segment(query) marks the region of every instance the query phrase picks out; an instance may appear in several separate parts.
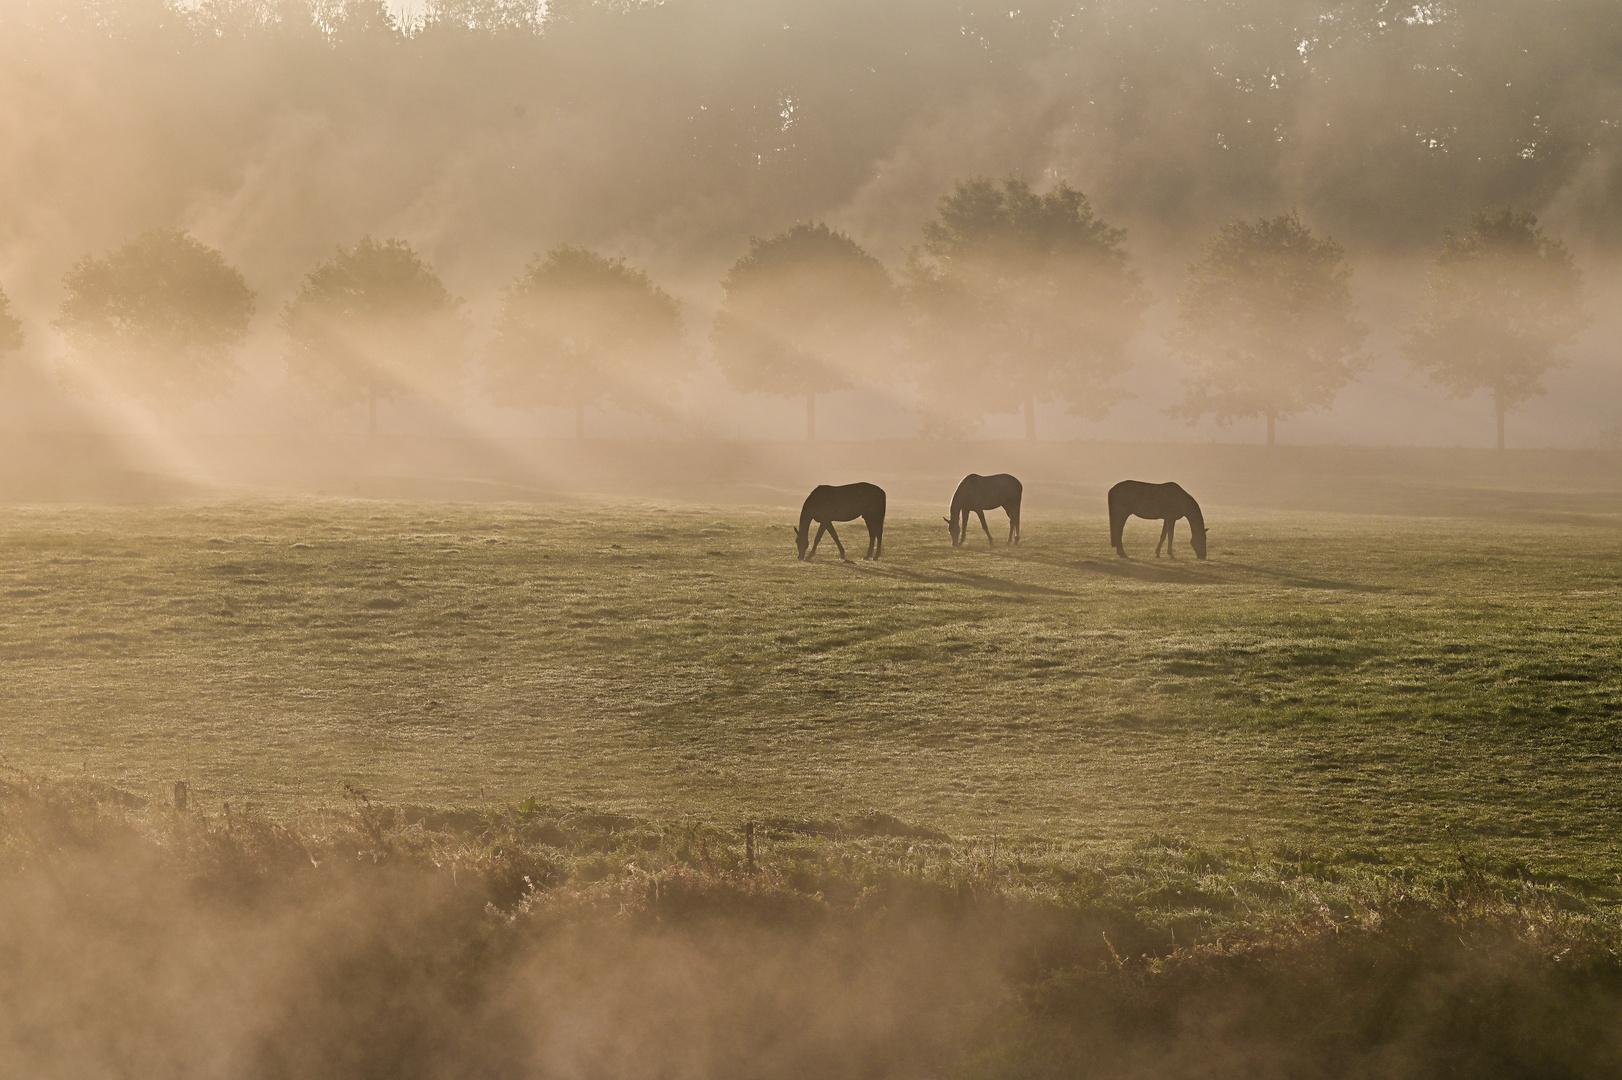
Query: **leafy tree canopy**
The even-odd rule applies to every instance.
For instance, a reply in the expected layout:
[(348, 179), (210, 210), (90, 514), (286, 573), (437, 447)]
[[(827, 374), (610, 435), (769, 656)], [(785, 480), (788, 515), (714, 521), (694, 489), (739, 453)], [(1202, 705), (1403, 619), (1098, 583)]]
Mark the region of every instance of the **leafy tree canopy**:
[(586, 249), (563, 244), (529, 265), (504, 293), (490, 355), (489, 385), (495, 396), (516, 404), (567, 406), (579, 411), (611, 402), (636, 411), (661, 411), (679, 378), (691, 369), (692, 357), (684, 345), (680, 303), (652, 282), (644, 272)]
[(462, 368), (461, 349), (469, 330), (463, 299), (452, 295), (434, 272), (404, 240), (392, 239), (380, 241), (368, 236), (351, 248), (340, 247), (334, 257), (308, 273), (296, 295), (285, 306), (281, 322), (289, 337), (288, 374), (334, 406), (340, 407), (413, 393), (445, 400), (457, 389)]
[(887, 269), (849, 237), (822, 224), (799, 224), (771, 238), (752, 237), (748, 252), (734, 264), (722, 281), (724, 298), (712, 335), (718, 361), (727, 379), (740, 390), (785, 396), (814, 395), (849, 387), (852, 372), (882, 358), (889, 350), (896, 289)]
[(1421, 312), (1409, 328), (1404, 350), (1414, 364), (1458, 398), (1486, 389), (1494, 400), (1502, 449), (1504, 413), (1543, 391), (1542, 376), (1564, 362), (1558, 354), (1588, 324), (1579, 269), (1562, 242), (1545, 235), (1532, 212), (1503, 208), (1476, 212), (1463, 232), (1446, 230), (1426, 284)]
[(155, 230), (143, 233), (101, 259), (86, 256), (63, 277), (66, 294), (55, 322), (80, 360), (98, 373), (93, 378), (112, 380), (118, 390), (177, 408), (224, 392), (237, 372), (231, 355), (244, 339), (254, 310), (254, 295), (238, 272), (218, 252), (180, 231)]
[(939, 424), (974, 423), (983, 413), (1025, 410), (1028, 437), (1035, 438), (1035, 403), (1063, 399), (1076, 415), (1100, 416), (1123, 395), (1107, 384), (1126, 367), (1125, 346), (1137, 330), (1148, 299), (1122, 245), (1126, 234), (1095, 216), (1087, 196), (1063, 182), (1039, 195), (1024, 180), (975, 177), (961, 181), (938, 204), (938, 218), (924, 225), (925, 256), (913, 255), (907, 273), (924, 394)]
[(1006, 258), (1014, 272), (1027, 273), (1043, 257), (1083, 256), (1106, 263), (1125, 264), (1124, 230), (1112, 227), (1095, 216), (1086, 195), (1062, 182), (1045, 194), (1035, 193), (1026, 181), (1012, 176), (999, 185), (988, 177), (975, 177), (958, 182), (953, 193), (942, 198), (938, 206), (939, 219), (924, 224), (925, 250), (947, 267)]
[(1368, 327), (1355, 318), (1349, 283), (1351, 272), (1339, 243), (1315, 236), (1294, 211), (1272, 219), (1231, 221), (1203, 246), (1201, 258), (1191, 266), (1171, 344), (1192, 367), (1186, 400), (1172, 410), (1194, 420), (1207, 414), (1224, 424), (1242, 417), (1267, 417), (1269, 444), (1273, 441), (1274, 421), (1308, 409), (1325, 407), (1367, 361), (1358, 353)]

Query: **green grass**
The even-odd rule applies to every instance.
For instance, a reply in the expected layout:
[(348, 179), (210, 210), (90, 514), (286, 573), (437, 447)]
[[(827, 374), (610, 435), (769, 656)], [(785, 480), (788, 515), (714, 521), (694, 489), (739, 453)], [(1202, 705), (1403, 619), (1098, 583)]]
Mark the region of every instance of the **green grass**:
[(1154, 525), (1129, 526), (1130, 563), (1114, 558), (1102, 518), (1030, 516), (1020, 549), (950, 548), (932, 507), (893, 507), (882, 563), (841, 565), (828, 545), (814, 564), (794, 561), (786, 511), (590, 502), (534, 507), (423, 506), (332, 500), (136, 509), (17, 508), (0, 531), (0, 659), (5, 671), (3, 758), (23, 770), (92, 775), (144, 792), (187, 778), (204, 806), (243, 800), (284, 814), (336, 803), (349, 783), (394, 803), (579, 805), (659, 819), (833, 818), (866, 808), (961, 835), (1000, 836), (1022, 845), (1121, 847), (1159, 835), (1228, 848), (1309, 848), (1391, 865), (1469, 856), (1516, 874), (1567, 880), (1608, 898), (1622, 873), (1614, 836), (1622, 790), (1614, 768), (1622, 732), (1622, 622), (1617, 525), (1278, 514), (1210, 508), (1212, 559), (1153, 560)]

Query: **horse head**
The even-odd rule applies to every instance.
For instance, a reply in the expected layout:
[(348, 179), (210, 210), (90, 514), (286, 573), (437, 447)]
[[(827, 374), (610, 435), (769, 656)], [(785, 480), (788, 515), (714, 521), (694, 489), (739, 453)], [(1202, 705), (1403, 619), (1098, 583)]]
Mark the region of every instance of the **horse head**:
[(1194, 527), (1191, 522), (1191, 544), (1197, 558), (1204, 561), (1207, 556), (1207, 533), (1210, 531), (1203, 526)]
[(954, 547), (958, 545), (959, 537), (959, 528), (955, 519), (947, 517), (942, 519), (948, 524), (951, 540)]
[(797, 557), (802, 561), (806, 559), (809, 545), (809, 522), (802, 527), (797, 527), (793, 529), (795, 536), (797, 551)]

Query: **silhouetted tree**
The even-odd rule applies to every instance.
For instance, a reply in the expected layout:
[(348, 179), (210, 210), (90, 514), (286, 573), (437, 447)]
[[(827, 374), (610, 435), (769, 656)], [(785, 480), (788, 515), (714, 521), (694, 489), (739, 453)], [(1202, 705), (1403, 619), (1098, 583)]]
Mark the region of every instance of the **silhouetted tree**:
[(366, 402), (369, 434), (377, 433), (377, 403), (408, 392), (447, 401), (458, 387), (462, 369), (462, 346), (469, 329), (463, 301), (449, 292), (432, 269), (403, 240), (364, 238), (352, 248), (339, 248), (335, 257), (309, 272), (296, 295), (285, 305), (281, 322), (290, 339), (286, 357), (290, 377), (336, 408)]
[(254, 295), (238, 271), (226, 263), (222, 254), (178, 230), (147, 231), (100, 259), (85, 256), (62, 279), (66, 294), (54, 325), (63, 332), (80, 365), (77, 374), (97, 388), (134, 395), (168, 408), (182, 407), (225, 392), (237, 372), (232, 354), (245, 338), (254, 307)]
[(1062, 182), (1047, 193), (1037, 195), (1024, 180), (977, 177), (962, 181), (938, 203), (939, 218), (924, 225), (926, 259), (914, 254), (907, 273), (924, 398), (936, 415), (933, 422), (975, 420), (987, 413), (1024, 411), (1026, 438), (1035, 439), (1037, 402), (1064, 400), (1075, 415), (1099, 418), (1124, 395), (1107, 384), (1126, 367), (1125, 346), (1138, 328), (1147, 299), (1122, 245), (1126, 233), (1096, 218), (1085, 195)]
[(1587, 324), (1580, 273), (1563, 243), (1545, 236), (1532, 212), (1503, 209), (1477, 211), (1462, 234), (1446, 229), (1426, 284), (1420, 313), (1408, 329), (1405, 351), (1414, 364), (1459, 399), (1485, 389), (1492, 395), (1497, 425), (1497, 448), (1505, 447), (1505, 413), (1543, 391), (1542, 375), (1565, 362), (1557, 355)]
[(505, 291), (490, 352), (488, 383), (494, 397), (509, 403), (571, 407), (575, 413), (577, 438), (584, 437), (584, 411), (610, 402), (634, 411), (660, 411), (678, 380), (691, 369), (691, 355), (684, 347), (680, 303), (653, 283), (644, 272), (588, 250), (564, 245), (531, 264)]
[(815, 397), (852, 385), (852, 372), (883, 363), (892, 350), (896, 289), (886, 268), (848, 236), (820, 224), (799, 224), (770, 239), (751, 238), (748, 252), (734, 264), (722, 281), (724, 298), (711, 335), (724, 377), (739, 391), (805, 397), (807, 440), (815, 440)]
[(21, 322), (11, 311), (9, 297), (0, 289), (0, 354), (17, 350), (24, 344), (25, 338)]
[(1342, 248), (1330, 238), (1316, 238), (1293, 211), (1272, 219), (1231, 221), (1203, 246), (1201, 259), (1191, 265), (1177, 325), (1169, 338), (1174, 348), (1195, 371), (1186, 381), (1187, 398), (1170, 411), (1193, 421), (1209, 413), (1221, 424), (1248, 417), (1266, 418), (1268, 446), (1275, 445), (1275, 421), (1309, 409), (1326, 407), (1366, 362), (1358, 353), (1368, 327), (1353, 317), (1354, 307), (1348, 283), (1351, 273)]

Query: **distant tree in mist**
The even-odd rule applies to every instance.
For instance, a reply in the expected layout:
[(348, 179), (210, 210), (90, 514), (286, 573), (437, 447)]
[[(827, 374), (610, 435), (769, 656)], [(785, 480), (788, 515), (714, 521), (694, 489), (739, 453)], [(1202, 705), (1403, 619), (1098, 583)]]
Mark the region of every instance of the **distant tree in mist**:
[(505, 291), (490, 350), (487, 383), (492, 396), (503, 404), (569, 407), (575, 411), (576, 437), (584, 437), (585, 410), (612, 403), (633, 411), (663, 411), (676, 384), (692, 367), (692, 356), (684, 345), (680, 303), (653, 283), (644, 272), (585, 249), (563, 245), (531, 264)]
[(1446, 230), (1426, 283), (1421, 310), (1408, 329), (1405, 351), (1413, 364), (1460, 399), (1483, 389), (1492, 395), (1497, 425), (1497, 448), (1505, 447), (1505, 414), (1544, 390), (1540, 381), (1545, 373), (1565, 363), (1557, 354), (1588, 324), (1579, 269), (1561, 241), (1545, 236), (1532, 212), (1503, 209), (1478, 211), (1462, 233)]
[(0, 354), (17, 350), (24, 344), (25, 338), (21, 322), (11, 311), (9, 297), (0, 289)]
[(328, 405), (340, 408), (366, 403), (369, 434), (377, 434), (377, 402), (410, 393), (448, 402), (459, 389), (463, 363), (462, 348), (470, 328), (461, 298), (451, 295), (434, 271), (403, 240), (364, 238), (352, 248), (339, 248), (335, 257), (309, 272), (296, 295), (285, 305), (281, 321), (290, 341), (286, 357), (290, 377)]
[(977, 422), (984, 414), (1023, 411), (1027, 439), (1035, 439), (1037, 403), (1061, 399), (1075, 415), (1099, 418), (1124, 395), (1108, 383), (1126, 368), (1125, 347), (1137, 330), (1148, 299), (1122, 245), (1126, 234), (1096, 217), (1085, 194), (1063, 183), (1040, 195), (1023, 180), (976, 177), (961, 181), (938, 204), (938, 219), (924, 224), (925, 257), (914, 255), (907, 270), (907, 294), (913, 317), (913, 345), (923, 396), (934, 427)]
[(1221, 425), (1241, 418), (1264, 417), (1267, 424), (1267, 445), (1274, 446), (1276, 421), (1309, 409), (1326, 407), (1367, 361), (1358, 353), (1368, 327), (1355, 318), (1343, 248), (1329, 238), (1316, 238), (1293, 211), (1272, 219), (1231, 221), (1203, 245), (1201, 258), (1190, 267), (1176, 326), (1169, 338), (1173, 347), (1192, 368), (1185, 400), (1170, 411), (1194, 421), (1209, 414)]
[(96, 391), (136, 396), (166, 408), (180, 408), (225, 392), (238, 372), (232, 355), (245, 338), (255, 308), (253, 292), (220, 253), (178, 230), (155, 230), (142, 234), (100, 259), (84, 256), (63, 278), (66, 295), (54, 324), (63, 333), (77, 362), (75, 378)]
[(852, 386), (852, 376), (884, 366), (893, 353), (897, 293), (886, 268), (848, 236), (820, 224), (799, 224), (772, 238), (751, 237), (749, 251), (732, 266), (722, 282), (724, 298), (711, 335), (718, 363), (729, 383), (743, 392), (805, 398), (807, 440), (815, 440), (816, 396)]

